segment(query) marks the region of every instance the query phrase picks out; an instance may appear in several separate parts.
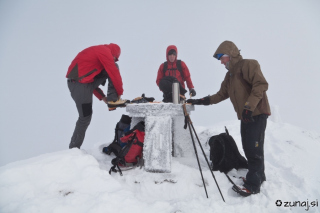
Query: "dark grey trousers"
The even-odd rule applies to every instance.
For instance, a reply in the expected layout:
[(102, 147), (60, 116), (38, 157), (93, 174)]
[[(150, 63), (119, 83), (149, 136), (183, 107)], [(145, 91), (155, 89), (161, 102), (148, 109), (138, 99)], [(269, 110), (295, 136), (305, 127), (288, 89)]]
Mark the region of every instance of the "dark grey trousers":
[(260, 114), (262, 115), (253, 116), (254, 122), (247, 123), (241, 122), (241, 130), (242, 144), (246, 157), (248, 161), (248, 172), (246, 176), (246, 180), (244, 186), (252, 192), (259, 193), (262, 182), (266, 180), (265, 171), (264, 173), (265, 168), (264, 163), (264, 146), (265, 130), (266, 128), (268, 115), (264, 114)]
[[(93, 93), (94, 89), (95, 89), (107, 79), (107, 77), (103, 78), (99, 78), (94, 80), (94, 82), (86, 84), (83, 84), (76, 81), (68, 81), (68, 87), (70, 91), (72, 97), (75, 102), (79, 115), (71, 140), (69, 147), (70, 149), (75, 147), (80, 148), (84, 140), (85, 133), (91, 121), (92, 115), (92, 111)], [(115, 101), (119, 98), (111, 81), (108, 79), (108, 86), (107, 99), (111, 101)]]

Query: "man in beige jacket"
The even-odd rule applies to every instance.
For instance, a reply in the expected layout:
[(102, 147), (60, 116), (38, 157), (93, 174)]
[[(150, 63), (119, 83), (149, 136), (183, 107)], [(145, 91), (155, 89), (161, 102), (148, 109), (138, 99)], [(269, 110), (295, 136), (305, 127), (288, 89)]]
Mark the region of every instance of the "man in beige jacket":
[(196, 105), (205, 105), (216, 104), (230, 97), (231, 101), (237, 114), (238, 119), (241, 120), (241, 130), (242, 144), (248, 163), (248, 172), (243, 185), (232, 189), (244, 196), (259, 193), (262, 182), (266, 180), (264, 169), (264, 139), (268, 116), (271, 114), (266, 92), (268, 88), (268, 84), (261, 71), (259, 63), (255, 60), (247, 59), (243, 59), (238, 49), (234, 43), (230, 41), (223, 41), (212, 56), (221, 61), (221, 62), (228, 71), (222, 83), (220, 89), (216, 94), (199, 99), (190, 99), (186, 102)]

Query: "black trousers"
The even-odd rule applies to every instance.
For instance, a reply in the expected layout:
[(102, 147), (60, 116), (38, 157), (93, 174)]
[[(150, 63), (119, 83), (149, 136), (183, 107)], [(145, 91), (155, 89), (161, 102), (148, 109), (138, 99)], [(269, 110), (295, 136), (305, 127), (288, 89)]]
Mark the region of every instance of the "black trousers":
[(265, 168), (264, 163), (264, 146), (265, 130), (266, 128), (268, 115), (264, 114), (260, 114), (262, 115), (253, 116), (254, 122), (247, 123), (241, 122), (241, 130), (242, 144), (245, 155), (248, 161), (248, 172), (246, 176), (246, 180), (244, 186), (250, 191), (255, 193), (259, 193), (262, 182), (266, 180), (265, 171), (264, 173)]
[(160, 80), (159, 85), (160, 90), (163, 92), (163, 102), (167, 103), (170, 102), (172, 103), (172, 84), (176, 82), (178, 82), (180, 86), (180, 94), (183, 95), (188, 91), (186, 90), (182, 87), (180, 83), (175, 77), (171, 76), (165, 76)]

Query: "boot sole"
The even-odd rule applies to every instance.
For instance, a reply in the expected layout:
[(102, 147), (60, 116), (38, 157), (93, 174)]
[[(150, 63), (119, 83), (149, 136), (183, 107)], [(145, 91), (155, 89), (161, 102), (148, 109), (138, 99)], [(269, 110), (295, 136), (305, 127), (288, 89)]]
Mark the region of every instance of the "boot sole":
[(126, 107), (127, 104), (125, 103), (123, 104), (116, 104), (118, 105), (108, 104), (109, 109), (110, 108), (115, 108), (122, 107)]
[(241, 190), (238, 186), (234, 185), (232, 188), (232, 190), (244, 197), (247, 197), (251, 195), (253, 193), (247, 193)]

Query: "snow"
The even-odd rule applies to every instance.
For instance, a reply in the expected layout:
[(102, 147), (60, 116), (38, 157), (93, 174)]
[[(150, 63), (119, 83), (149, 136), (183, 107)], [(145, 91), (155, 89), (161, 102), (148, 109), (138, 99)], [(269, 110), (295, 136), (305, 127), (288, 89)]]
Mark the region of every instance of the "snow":
[[(84, 150), (74, 149), (45, 154), (29, 159), (8, 164), (0, 168), (0, 213), (39, 212), (67, 213), (74, 212), (80, 213), (129, 212), (177, 212), (299, 212), (320, 212), (319, 206), (320, 194), (320, 178), (319, 166), (320, 134), (308, 131), (286, 123), (277, 123), (269, 119), (266, 132), (265, 143), (265, 162), (267, 181), (263, 183), (260, 194), (254, 195), (246, 198), (240, 197), (231, 190), (231, 185), (225, 176), (219, 172), (213, 172), (216, 178), (226, 202), (222, 201), (220, 194), (198, 146), (198, 151), (209, 198), (206, 198), (196, 159), (195, 157), (172, 157), (171, 173), (150, 173), (138, 168), (124, 171), (122, 176), (117, 173), (108, 174), (113, 156), (109, 156), (101, 153), (101, 148), (106, 145), (97, 143), (90, 149)], [(209, 127), (196, 126), (197, 133), (207, 156), (209, 156), (209, 147), (206, 142), (210, 136), (224, 132), (225, 125), (237, 143), (241, 154), (243, 154), (239, 127), (239, 121), (226, 121)], [(229, 174), (236, 183), (242, 183), (240, 179), (232, 177), (245, 175), (245, 170), (232, 170)], [(295, 201), (306, 202), (310, 207), (296, 205), (292, 207), (283, 207), (284, 202), (291, 202), (292, 206)], [(275, 204), (277, 200), (281, 200), (283, 205), (278, 208)], [(313, 201), (316, 206), (310, 206)]]
[[(183, 116), (182, 106), (181, 104), (163, 103), (160, 104), (155, 102), (155, 103), (150, 104), (152, 103), (131, 104), (127, 105), (126, 110), (126, 111), (130, 113), (130, 116), (134, 117), (138, 117), (153, 116), (157, 115), (158, 116), (169, 116), (167, 115), (174, 116)], [(190, 105), (186, 105), (186, 107), (188, 111), (192, 111), (194, 110), (194, 106)]]

